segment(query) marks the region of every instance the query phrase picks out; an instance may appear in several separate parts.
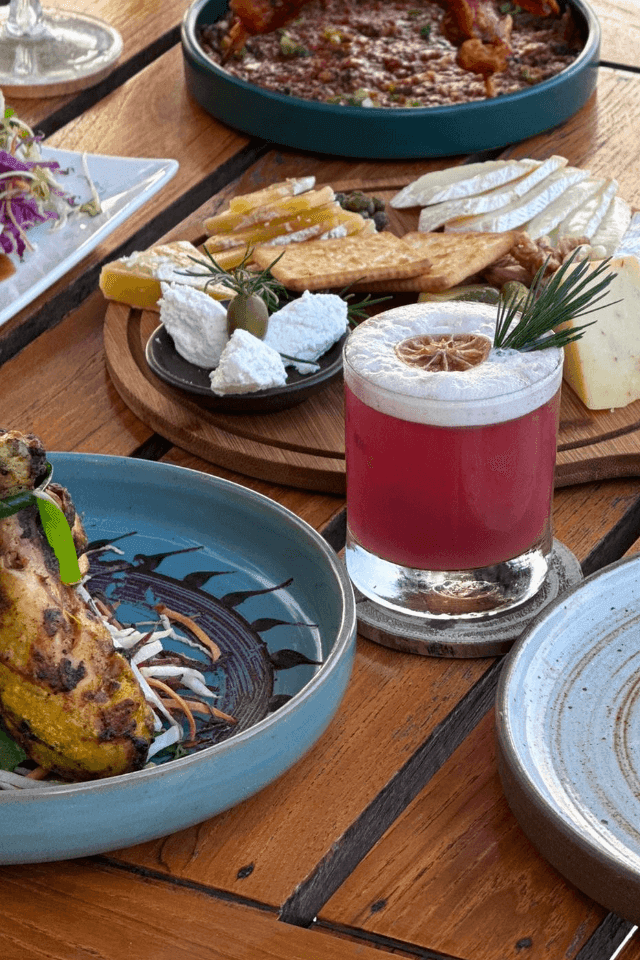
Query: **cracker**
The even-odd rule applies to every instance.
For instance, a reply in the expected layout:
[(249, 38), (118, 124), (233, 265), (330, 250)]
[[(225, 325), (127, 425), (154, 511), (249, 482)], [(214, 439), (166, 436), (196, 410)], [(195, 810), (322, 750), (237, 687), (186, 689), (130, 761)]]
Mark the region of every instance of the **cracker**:
[[(299, 291), (342, 287), (355, 281), (378, 282), (391, 278), (395, 280), (421, 274), (428, 270), (431, 262), (422, 251), (387, 231), (377, 233), (360, 233), (340, 238), (311, 241), (288, 247), (272, 270), (273, 276), (289, 289)], [(254, 250), (253, 259), (263, 269), (269, 267), (274, 260), (274, 246), (258, 247)]]
[(468, 278), (478, 273), (508, 253), (520, 235), (519, 231), (509, 231), (502, 233), (482, 233), (478, 232), (460, 233), (429, 233), (413, 232), (405, 234), (403, 238), (415, 251), (427, 257), (432, 262), (429, 270), (420, 275), (391, 281), (376, 280), (373, 284), (359, 284), (354, 289), (366, 289), (372, 292), (441, 292), (458, 285)]

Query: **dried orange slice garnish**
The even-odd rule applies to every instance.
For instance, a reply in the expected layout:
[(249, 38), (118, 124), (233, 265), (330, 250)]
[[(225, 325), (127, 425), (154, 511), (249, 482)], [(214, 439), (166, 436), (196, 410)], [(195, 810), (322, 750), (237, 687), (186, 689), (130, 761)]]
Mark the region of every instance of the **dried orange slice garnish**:
[(465, 371), (486, 360), (491, 348), (491, 339), (479, 334), (449, 334), (429, 335), (425, 334), (411, 337), (396, 344), (395, 351), (398, 357), (405, 363), (411, 366), (416, 366), (431, 372), (446, 371)]

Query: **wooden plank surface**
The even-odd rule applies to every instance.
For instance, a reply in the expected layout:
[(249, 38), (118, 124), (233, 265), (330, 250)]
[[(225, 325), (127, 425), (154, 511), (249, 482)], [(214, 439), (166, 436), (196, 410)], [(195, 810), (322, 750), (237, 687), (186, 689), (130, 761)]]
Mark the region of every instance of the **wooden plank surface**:
[(391, 960), (391, 953), (360, 943), (355, 943), (319, 929), (303, 929), (280, 922), (273, 913), (216, 898), (214, 891), (192, 889), (127, 873), (87, 861), (69, 861), (65, 863), (0, 868), (1, 897), (0, 902), (0, 956), (5, 960), (176, 960), (310, 960)]
[[(129, 67), (133, 69), (132, 61), (142, 57), (148, 62), (164, 39), (165, 43), (175, 45), (178, 41), (178, 28), (186, 8), (184, 0), (156, 0), (152, 3), (142, 3), (138, 0), (63, 0), (52, 0), (45, 5), (49, 9), (71, 10), (90, 15), (103, 20), (120, 32), (123, 42), (123, 53), (115, 69), (121, 72)], [(102, 95), (115, 78), (108, 79), (97, 87), (74, 96), (52, 97), (44, 99), (28, 99), (12, 94), (7, 98), (18, 114), (30, 125), (39, 128), (44, 120), (79, 101), (74, 108), (77, 114), (96, 97)]]
[(495, 764), (493, 715), (491, 711), (320, 912), (320, 920), (358, 928), (448, 954), (480, 960), (508, 960), (525, 955), (528, 960), (573, 960), (607, 912), (576, 890), (542, 859), (524, 836), (503, 795)]
[[(314, 750), (278, 782), (234, 810), (173, 837), (116, 853), (121, 870), (90, 861), (0, 870), (2, 889), (0, 955), (11, 960), (107, 956), (112, 960), (135, 956), (282, 960), (391, 957), (392, 943), (416, 943), (411, 955), (431, 949), (467, 960), (575, 958), (597, 929), (604, 913), (568, 886), (533, 853), (511, 821), (497, 783), (488, 710), (497, 671), (488, 661), (452, 662), (411, 658), (360, 640), (353, 680), (337, 717)], [(207, 198), (194, 193), (203, 181), (227, 183), (242, 174), (238, 193), (293, 173), (318, 172), (324, 181), (420, 172), (449, 161), (385, 164), (331, 160), (274, 149), (244, 173), (216, 174), (246, 141), (216, 124), (186, 97), (177, 50), (172, 50), (59, 134), (68, 147), (127, 154), (157, 156), (175, 155), (160, 147), (168, 142), (184, 165), (174, 191), (146, 208), (75, 275), (94, 283), (80, 293), (84, 305), (2, 367), (0, 386), (1, 423), (38, 432), (55, 448), (132, 454), (152, 433), (122, 402), (106, 374), (101, 335), (104, 307), (90, 270), (154, 217), (191, 192), (190, 205), (175, 216), (176, 225)], [(597, 96), (561, 130), (518, 147), (521, 156), (560, 153), (596, 172), (619, 173), (622, 194), (630, 198), (639, 189), (638, 78), (621, 71), (603, 70)], [(582, 561), (594, 556), (619, 526), (630, 537), (639, 493), (636, 481), (620, 480), (557, 491), (554, 504), (556, 533)], [(337, 518), (343, 499), (247, 480), (172, 447), (162, 459), (239, 480), (285, 504), (318, 529)], [(302, 929), (275, 919), (278, 907), (289, 920), (318, 902), (321, 921), (337, 930)], [(211, 889), (268, 906), (267, 912), (213, 898)], [(384, 939), (375, 949), (357, 941), (358, 928)], [(356, 940), (337, 937), (354, 923)], [(374, 885), (366, 892), (362, 879), (371, 876)], [(172, 227), (165, 219), (158, 236)], [(141, 104), (149, 109), (139, 124)]]
[(636, 0), (590, 0), (590, 4), (599, 19), (602, 31), (601, 60), (605, 62), (638, 68), (640, 64), (640, 6)]
[(56, 328), (43, 334), (25, 350), (3, 365), (0, 380), (0, 407), (3, 425), (39, 435), (49, 449), (128, 455), (151, 436), (151, 431), (134, 416), (120, 398), (107, 375), (103, 357), (102, 326), (106, 305), (100, 293), (95, 292)]
[(594, 176), (615, 177), (619, 185), (619, 194), (636, 207), (640, 198), (640, 137), (638, 133), (638, 122), (640, 118), (640, 76), (632, 72), (601, 67), (599, 71), (598, 88), (585, 106), (559, 129), (531, 138), (506, 150), (504, 157), (518, 157), (545, 158), (554, 153), (567, 157), (571, 164), (590, 170)]

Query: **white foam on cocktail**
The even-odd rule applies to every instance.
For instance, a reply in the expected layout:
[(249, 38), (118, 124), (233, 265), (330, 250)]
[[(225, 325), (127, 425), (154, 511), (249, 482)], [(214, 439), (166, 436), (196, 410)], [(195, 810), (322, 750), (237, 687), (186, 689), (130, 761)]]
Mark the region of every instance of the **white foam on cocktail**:
[(350, 335), (345, 345), (344, 380), (357, 397), (372, 408), (400, 419), (440, 426), (471, 426), (502, 422), (523, 416), (547, 402), (559, 390), (562, 374), (563, 351), (558, 348), (527, 352), (491, 349), (488, 358), (468, 371), (432, 371), (404, 363), (396, 354), (394, 348), (402, 340), (421, 334), (464, 333), (482, 334), (493, 341), (497, 311), (497, 307), (466, 302), (414, 303), (387, 311), (359, 325)]

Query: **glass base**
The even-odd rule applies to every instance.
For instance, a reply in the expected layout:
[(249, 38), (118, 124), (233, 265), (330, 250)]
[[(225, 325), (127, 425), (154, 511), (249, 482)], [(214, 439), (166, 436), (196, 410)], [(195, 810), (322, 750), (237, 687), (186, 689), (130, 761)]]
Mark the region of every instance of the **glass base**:
[(365, 549), (347, 528), (345, 560), (350, 579), (357, 590), (376, 604), (398, 613), (444, 621), (456, 619), (476, 619), (502, 613), (528, 601), (539, 591), (547, 576), (549, 544), (537, 544), (519, 557), (484, 568), (459, 571), (429, 571), (398, 565), (383, 559)]
[(82, 14), (45, 9), (41, 20), (33, 30), (21, 36), (7, 26), (7, 7), (0, 12), (0, 86), (7, 99), (12, 95), (18, 98), (35, 98), (68, 94), (84, 89), (98, 82), (110, 73), (122, 52), (122, 38), (115, 29), (95, 18)]

